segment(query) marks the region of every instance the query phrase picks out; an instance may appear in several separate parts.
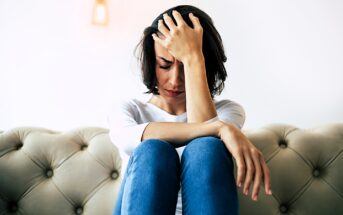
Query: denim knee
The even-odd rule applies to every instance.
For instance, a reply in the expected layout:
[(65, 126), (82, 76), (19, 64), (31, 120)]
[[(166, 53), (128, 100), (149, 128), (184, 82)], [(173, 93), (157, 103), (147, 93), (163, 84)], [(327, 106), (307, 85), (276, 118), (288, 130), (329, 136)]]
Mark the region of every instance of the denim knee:
[(175, 155), (178, 156), (177, 152), (174, 147), (169, 142), (159, 139), (145, 139), (147, 140), (143, 140), (138, 147), (134, 150), (133, 154), (137, 154), (142, 153), (149, 151), (149, 153), (153, 154), (157, 153), (157, 155), (167, 155), (172, 156), (174, 157)]
[(216, 137), (212, 136), (205, 136), (203, 137), (199, 137), (192, 140), (188, 143), (183, 153), (184, 154), (192, 154), (192, 155), (200, 153), (201, 155), (205, 155), (202, 153), (205, 152), (208, 156), (213, 155), (215, 155), (224, 151), (229, 153), (229, 157), (231, 155), (227, 150), (225, 145), (223, 141)]
[(192, 140), (186, 145), (181, 158), (181, 178), (183, 209), (185, 209), (185, 214), (238, 214), (238, 201), (237, 190), (233, 170), (233, 160), (223, 141), (216, 137), (212, 136), (204, 136)]
[[(209, 180), (211, 180), (211, 176), (219, 175), (223, 170), (223, 166), (230, 169), (225, 169), (225, 171), (233, 172), (233, 162), (231, 154), (227, 149), (223, 141), (216, 137), (209, 136), (202, 137), (196, 138), (189, 142), (184, 150), (182, 155), (181, 162), (183, 168), (191, 169), (201, 171), (206, 171)], [(230, 165), (223, 165), (228, 164)]]
[(177, 199), (177, 195), (180, 185), (179, 173), (181, 168), (178, 154), (174, 147), (169, 143), (165, 141), (157, 139), (149, 139), (143, 141), (133, 152), (131, 155), (126, 174), (121, 189), (119, 199), (114, 214), (175, 214), (175, 210)]
[(169, 168), (175, 168), (175, 163), (176, 164), (180, 164), (178, 153), (172, 145), (166, 141), (158, 139), (148, 139), (141, 142), (139, 146), (133, 151), (132, 155), (132, 162), (141, 166), (144, 166), (147, 170), (152, 168), (158, 171), (164, 171)]

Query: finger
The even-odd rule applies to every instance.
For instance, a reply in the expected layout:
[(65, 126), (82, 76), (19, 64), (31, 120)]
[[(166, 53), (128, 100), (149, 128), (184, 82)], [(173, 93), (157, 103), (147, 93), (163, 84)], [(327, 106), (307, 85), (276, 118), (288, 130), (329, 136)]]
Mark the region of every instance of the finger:
[(235, 157), (234, 157), (236, 162), (237, 168), (237, 186), (240, 187), (241, 187), (245, 173), (246, 169), (246, 165), (244, 161), (243, 154), (241, 150), (238, 150), (240, 151), (236, 154), (239, 154)]
[(172, 18), (165, 13), (164, 15), (163, 13), (163, 18), (167, 26), (170, 30), (171, 31), (173, 31), (176, 27), (176, 26), (173, 21)]
[(266, 163), (263, 157), (260, 158), (261, 161), (263, 173), (264, 181), (265, 190), (266, 194), (271, 195), (272, 195), (271, 185), (270, 174), (269, 168)]
[(162, 19), (161, 18), (158, 22), (158, 30), (165, 36), (166, 36), (170, 33), (169, 32), (165, 25), (164, 24)]
[(156, 33), (153, 33), (152, 36), (154, 40), (155, 41), (159, 43), (160, 45), (164, 46), (164, 43), (162, 39), (158, 37)]
[(255, 170), (254, 185), (253, 184), (252, 199), (255, 201), (257, 201), (257, 199), (259, 192), (262, 179), (262, 169), (260, 161), (260, 157), (261, 155), (258, 150), (254, 150), (251, 154), (252, 154), (252, 158), (254, 163)]
[(200, 23), (199, 18), (195, 16), (194, 15), (193, 13), (189, 13), (189, 17), (193, 24), (194, 28), (195, 29), (202, 28), (201, 24)]
[(246, 175), (244, 184), (243, 191), (245, 195), (249, 195), (248, 194), (250, 187), (251, 182), (253, 178), (254, 172), (255, 171), (253, 163), (251, 159), (251, 156), (249, 151), (245, 151), (247, 152), (244, 152), (244, 156), (245, 162), (247, 166)]
[(179, 12), (175, 10), (174, 11), (173, 9), (172, 14), (177, 24), (177, 26), (180, 26), (186, 24), (184, 20)]

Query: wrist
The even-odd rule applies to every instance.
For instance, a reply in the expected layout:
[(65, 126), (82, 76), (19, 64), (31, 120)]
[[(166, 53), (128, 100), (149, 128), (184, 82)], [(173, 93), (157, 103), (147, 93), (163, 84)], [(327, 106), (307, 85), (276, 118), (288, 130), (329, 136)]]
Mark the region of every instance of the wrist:
[(193, 52), (195, 53), (191, 53), (186, 57), (182, 60), (182, 62), (185, 68), (188, 67), (195, 65), (198, 65), (203, 63), (204, 65), (205, 60), (203, 55), (202, 52)]
[(222, 138), (223, 140), (224, 136), (232, 134), (232, 133), (234, 129), (234, 125), (220, 121), (218, 121), (218, 136), (221, 140)]
[(222, 130), (224, 129), (225, 125), (225, 123), (219, 120), (218, 120), (214, 122), (213, 121), (213, 125), (215, 129), (216, 137), (217, 135), (220, 139), (223, 132)]

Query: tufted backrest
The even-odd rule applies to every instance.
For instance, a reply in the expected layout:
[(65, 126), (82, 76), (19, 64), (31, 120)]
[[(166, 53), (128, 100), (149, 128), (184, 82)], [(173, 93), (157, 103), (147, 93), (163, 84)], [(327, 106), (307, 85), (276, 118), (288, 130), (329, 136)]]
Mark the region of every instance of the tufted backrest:
[[(41, 128), (21, 127), (0, 133), (0, 215), (18, 214), (27, 215), (55, 215), (76, 214), (99, 215), (111, 215), (120, 185), (119, 173), (121, 161), (117, 149), (110, 141), (107, 128), (84, 127), (65, 132), (57, 132)], [(241, 215), (266, 215), (283, 214), (312, 215), (343, 214), (343, 124), (328, 125), (314, 129), (299, 129), (291, 126), (274, 124), (258, 129), (243, 131), (248, 137), (263, 153), (271, 172), (273, 196), (266, 196), (261, 188), (258, 202), (254, 202), (239, 191)]]
[(107, 129), (91, 127), (81, 128), (62, 133), (41, 128), (21, 127), (0, 134), (0, 215), (10, 214), (33, 215), (64, 215), (68, 214), (111, 215), (113, 208), (113, 204), (120, 185), (119, 175), (121, 160), (117, 151), (109, 138)]
[(334, 215), (343, 214), (343, 124), (335, 124), (327, 125), (313, 129), (301, 129), (291, 126), (274, 124), (263, 128), (246, 131), (244, 132), (249, 138), (263, 153), (271, 172), (273, 196), (269, 197), (264, 193), (264, 189), (261, 189), (258, 202), (253, 202), (250, 196), (240, 195), (240, 205), (242, 214), (249, 215), (295, 214), (298, 215)]

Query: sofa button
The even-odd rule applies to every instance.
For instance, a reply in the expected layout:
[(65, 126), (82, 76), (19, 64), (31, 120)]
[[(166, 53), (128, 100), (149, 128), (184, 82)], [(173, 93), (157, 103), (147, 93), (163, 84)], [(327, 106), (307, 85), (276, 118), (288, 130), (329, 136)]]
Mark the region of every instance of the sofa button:
[(46, 172), (46, 176), (49, 178), (53, 176), (53, 171), (50, 169), (49, 168)]
[(21, 147), (22, 149), (23, 143), (18, 143), (16, 147), (16, 148), (18, 151)]
[(287, 142), (286, 141), (282, 139), (281, 141), (280, 139), (279, 146), (279, 147), (284, 149), (287, 148)]
[(77, 207), (75, 211), (77, 215), (79, 215), (83, 213), (83, 211), (82, 207)]
[(14, 202), (10, 202), (8, 206), (8, 210), (11, 212), (16, 212), (18, 209), (18, 207), (16, 203)]
[(118, 178), (119, 175), (117, 171), (115, 169), (111, 174), (111, 178), (114, 180)]
[(82, 144), (84, 145), (81, 145), (81, 150), (85, 150), (88, 146), (86, 144)]
[(288, 210), (287, 206), (285, 205), (281, 205), (280, 208), (281, 213), (286, 213)]
[(318, 169), (314, 169), (313, 171), (313, 175), (314, 177), (318, 177), (320, 175), (320, 171)]

